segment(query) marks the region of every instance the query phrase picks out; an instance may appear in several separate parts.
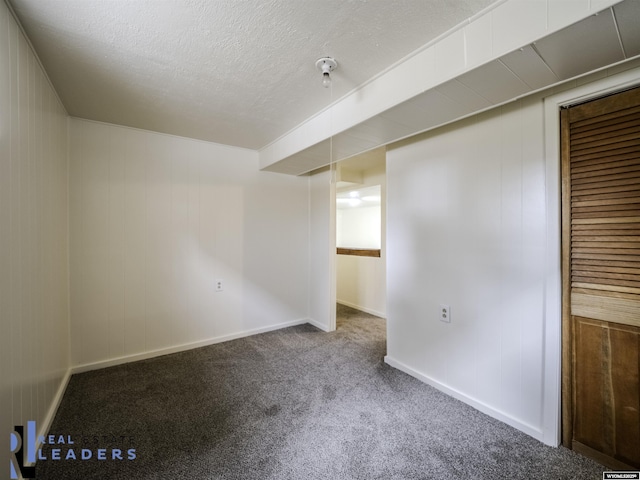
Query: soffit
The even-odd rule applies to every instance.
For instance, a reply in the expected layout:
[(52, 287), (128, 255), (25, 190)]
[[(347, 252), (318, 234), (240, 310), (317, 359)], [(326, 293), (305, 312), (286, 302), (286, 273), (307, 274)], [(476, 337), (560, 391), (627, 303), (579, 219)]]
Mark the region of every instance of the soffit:
[(505, 103), (613, 64), (634, 59), (640, 52), (640, 34), (631, 25), (640, 25), (640, 0), (626, 0), (567, 27), (519, 48), (425, 91), (323, 141), (268, 166), (264, 170), (293, 174), (301, 174), (366, 151), (446, 124)]

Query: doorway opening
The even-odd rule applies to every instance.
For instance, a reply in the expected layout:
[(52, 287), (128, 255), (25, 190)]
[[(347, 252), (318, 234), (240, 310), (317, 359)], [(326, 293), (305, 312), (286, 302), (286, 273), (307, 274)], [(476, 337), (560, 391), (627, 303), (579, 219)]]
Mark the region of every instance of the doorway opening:
[(382, 147), (337, 163), (335, 169), (336, 242), (335, 263), (336, 307), (336, 329), (344, 328), (348, 320), (372, 318), (386, 318), (386, 186), (386, 148)]

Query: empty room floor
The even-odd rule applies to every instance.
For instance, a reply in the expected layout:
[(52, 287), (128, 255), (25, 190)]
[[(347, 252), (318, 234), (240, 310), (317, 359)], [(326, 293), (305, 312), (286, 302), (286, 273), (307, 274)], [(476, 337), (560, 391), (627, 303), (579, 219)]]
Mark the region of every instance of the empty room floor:
[[(147, 360), (80, 374), (72, 377), (50, 432), (65, 442), (43, 447), (43, 459), (37, 463), (37, 479), (170, 479), (189, 478), (218, 479), (499, 479), (601, 479), (604, 467), (563, 448), (552, 448), (383, 363), (386, 351), (385, 320), (339, 305), (336, 332), (325, 333), (307, 324)], [(71, 449), (76, 459), (66, 459)], [(60, 460), (52, 458), (57, 447)]]

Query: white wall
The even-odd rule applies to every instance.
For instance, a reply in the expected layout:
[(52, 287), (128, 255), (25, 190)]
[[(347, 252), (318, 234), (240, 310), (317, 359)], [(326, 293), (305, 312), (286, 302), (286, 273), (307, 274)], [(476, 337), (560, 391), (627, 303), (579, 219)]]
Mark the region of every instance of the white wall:
[[(639, 58), (563, 84), (546, 91), (388, 147), (387, 160), (388, 263), (387, 282), (388, 363), (551, 445), (559, 444), (560, 321), (560, 256), (559, 105), (583, 101), (638, 84)], [(437, 319), (440, 303), (451, 305), (452, 324), (442, 323)]]
[(322, 330), (329, 331), (335, 329), (335, 286), (332, 278), (335, 273), (335, 224), (335, 207), (332, 210), (332, 202), (335, 206), (334, 192), (331, 182), (333, 172), (328, 169), (308, 177), (309, 195), (309, 280), (309, 314), (310, 322)]
[[(545, 277), (545, 173), (543, 103), (539, 94), (392, 146), (387, 153), (388, 261), (388, 362), (431, 383), (538, 438), (542, 438), (544, 299)], [(452, 321), (449, 325), (438, 321), (439, 304), (450, 304)]]
[(354, 248), (377, 249), (381, 249), (381, 240), (380, 238), (382, 229), (381, 222), (381, 207), (377, 205), (375, 206), (348, 208), (338, 208), (336, 212), (337, 220), (337, 246), (345, 248)]
[(336, 255), (336, 278), (337, 302), (385, 318), (387, 313), (386, 298), (386, 202), (386, 178), (384, 165), (363, 171), (364, 186), (381, 185), (381, 258), (344, 255)]
[[(71, 340), (73, 365), (91, 368), (180, 349), (184, 345), (200, 345), (306, 320), (308, 316), (308, 179), (258, 172), (256, 152), (149, 132), (73, 119), (70, 138), (71, 300)], [(215, 280), (224, 280), (224, 291), (215, 293)]]
[(27, 420), (35, 420), (40, 431), (47, 427), (62, 388), (66, 385), (68, 366), (68, 310), (67, 115), (4, 2), (0, 2), (0, 448), (3, 473), (8, 473), (9, 434), (15, 425), (26, 425)]
[(346, 255), (337, 255), (337, 303), (345, 305), (381, 317), (386, 317), (386, 287), (385, 262), (383, 258)]

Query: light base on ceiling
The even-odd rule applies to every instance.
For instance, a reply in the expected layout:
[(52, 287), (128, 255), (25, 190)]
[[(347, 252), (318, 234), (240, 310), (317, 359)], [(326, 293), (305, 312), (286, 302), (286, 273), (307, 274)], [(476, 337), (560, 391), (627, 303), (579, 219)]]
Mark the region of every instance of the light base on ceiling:
[(316, 61), (316, 67), (321, 71), (323, 76), (322, 85), (327, 89), (331, 84), (331, 78), (330, 73), (337, 68), (337, 63), (334, 58), (328, 57), (322, 57)]

